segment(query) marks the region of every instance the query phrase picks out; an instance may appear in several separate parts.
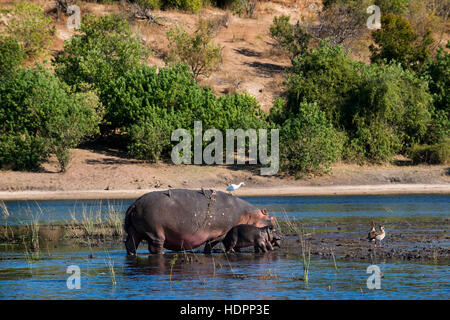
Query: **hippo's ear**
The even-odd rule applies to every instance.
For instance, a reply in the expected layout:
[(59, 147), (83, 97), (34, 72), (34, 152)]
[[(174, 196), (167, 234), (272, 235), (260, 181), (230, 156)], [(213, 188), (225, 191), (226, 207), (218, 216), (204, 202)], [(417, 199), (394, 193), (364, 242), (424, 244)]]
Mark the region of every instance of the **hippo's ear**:
[(266, 208), (264, 208), (263, 207), (262, 212), (264, 215), (268, 215), (268, 212)]

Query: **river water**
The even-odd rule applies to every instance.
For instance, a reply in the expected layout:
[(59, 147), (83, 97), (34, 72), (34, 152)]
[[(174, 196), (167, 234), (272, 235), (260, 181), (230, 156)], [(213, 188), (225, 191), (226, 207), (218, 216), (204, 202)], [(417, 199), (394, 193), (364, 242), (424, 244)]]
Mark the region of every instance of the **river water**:
[[(376, 263), (383, 275), (380, 281), (380, 289), (369, 289), (367, 285), (369, 274), (366, 269), (371, 265), (366, 261), (360, 261), (339, 259), (310, 258), (307, 282), (304, 271), (304, 261), (297, 246), (288, 243), (280, 249), (264, 254), (255, 254), (248, 250), (241, 254), (224, 255), (221, 251), (205, 257), (200, 250), (183, 253), (166, 252), (164, 256), (149, 255), (144, 246), (140, 247), (137, 259), (127, 257), (122, 243), (116, 242), (98, 246), (76, 245), (69, 243), (42, 245), (37, 258), (17, 246), (6, 243), (0, 244), (0, 299), (232, 299), (448, 299), (450, 295), (450, 269), (448, 264), (389, 260)], [(439, 223), (450, 216), (450, 195), (387, 196), (275, 197), (256, 197), (244, 199), (262, 208), (267, 208), (271, 214), (281, 219), (301, 220), (305, 222), (338, 221), (342, 224), (351, 221), (365, 221), (372, 218), (384, 222), (415, 219), (435, 219), (438, 228), (449, 228)], [(100, 210), (106, 214), (112, 208), (125, 211), (132, 200), (87, 201), (21, 201), (5, 202), (9, 215), (0, 222), (4, 224), (25, 224), (33, 219), (38, 219), (40, 223), (64, 224), (73, 219), (81, 219), (83, 212)], [(69, 265), (80, 269), (80, 289), (69, 289), (73, 281), (72, 273), (67, 273)]]

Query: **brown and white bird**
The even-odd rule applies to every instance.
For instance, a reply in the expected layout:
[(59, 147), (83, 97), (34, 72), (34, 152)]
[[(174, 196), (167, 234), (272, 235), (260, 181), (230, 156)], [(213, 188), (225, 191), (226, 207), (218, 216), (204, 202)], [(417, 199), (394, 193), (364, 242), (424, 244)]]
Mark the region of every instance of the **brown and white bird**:
[(380, 232), (377, 232), (375, 229), (375, 225), (373, 221), (372, 222), (372, 227), (368, 235), (368, 237), (367, 239), (371, 242), (375, 242), (375, 247), (377, 239), (379, 241), (379, 245), (381, 248), (381, 242), (385, 237), (385, 230), (384, 226), (381, 225), (380, 228)]

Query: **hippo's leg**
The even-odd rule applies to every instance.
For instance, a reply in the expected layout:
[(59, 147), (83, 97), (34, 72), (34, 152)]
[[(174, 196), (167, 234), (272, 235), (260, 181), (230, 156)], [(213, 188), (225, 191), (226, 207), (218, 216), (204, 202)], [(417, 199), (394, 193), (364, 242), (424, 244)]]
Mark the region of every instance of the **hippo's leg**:
[(125, 245), (127, 252), (128, 255), (132, 255), (132, 256), (136, 255), (136, 251), (139, 245), (142, 240), (142, 237), (137, 234), (136, 230), (132, 227), (130, 227), (127, 231), (127, 237), (125, 241)]
[(262, 242), (258, 243), (259, 250), (260, 248), (263, 252), (267, 252), (266, 243)]
[(148, 249), (150, 253), (155, 254), (164, 254), (164, 244), (165, 240), (164, 237), (159, 236), (155, 236), (155, 235), (151, 233), (147, 233)]
[(204, 254), (211, 254), (212, 248), (220, 242), (222, 241), (218, 240), (216, 241), (207, 241), (205, 244), (204, 250)]

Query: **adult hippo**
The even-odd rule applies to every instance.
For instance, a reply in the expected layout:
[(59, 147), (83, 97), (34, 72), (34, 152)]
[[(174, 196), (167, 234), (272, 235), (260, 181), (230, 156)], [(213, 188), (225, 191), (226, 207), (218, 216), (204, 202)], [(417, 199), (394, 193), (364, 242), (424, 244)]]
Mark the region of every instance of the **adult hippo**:
[(166, 191), (157, 191), (148, 193), (139, 198), (128, 208), (125, 218), (125, 229), (127, 236), (125, 244), (128, 255), (135, 255), (140, 242), (145, 239), (148, 243), (148, 250), (152, 253), (163, 254), (165, 248), (176, 251), (195, 248), (205, 243), (205, 253), (210, 253), (213, 246), (222, 241), (229, 230), (235, 226), (242, 224), (249, 224), (261, 227), (269, 225), (273, 222), (265, 210), (261, 210), (241, 199), (226, 193), (209, 190), (195, 190), (174, 189)]

